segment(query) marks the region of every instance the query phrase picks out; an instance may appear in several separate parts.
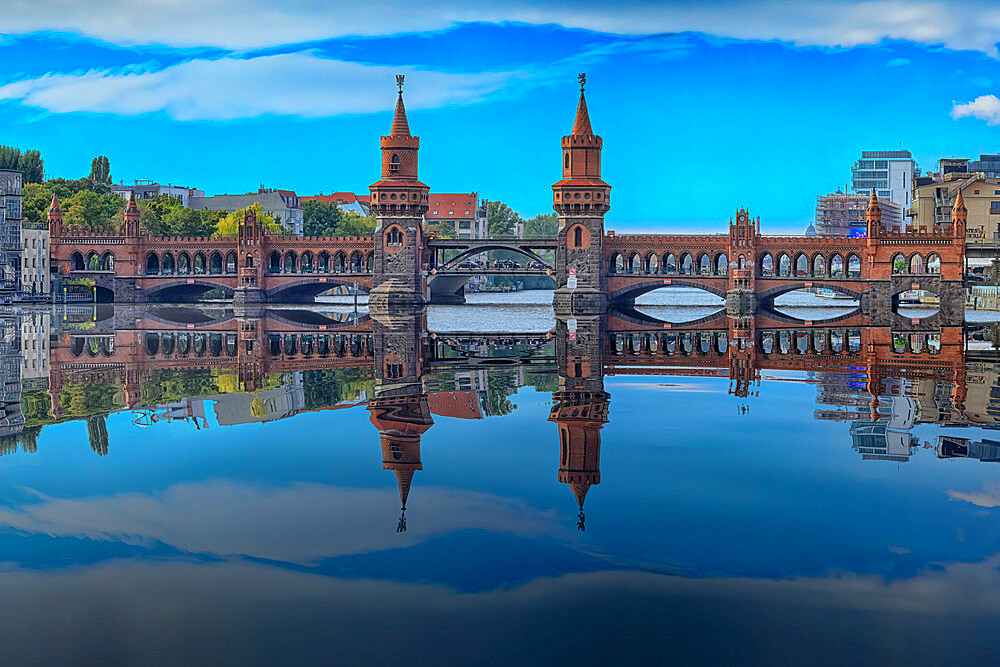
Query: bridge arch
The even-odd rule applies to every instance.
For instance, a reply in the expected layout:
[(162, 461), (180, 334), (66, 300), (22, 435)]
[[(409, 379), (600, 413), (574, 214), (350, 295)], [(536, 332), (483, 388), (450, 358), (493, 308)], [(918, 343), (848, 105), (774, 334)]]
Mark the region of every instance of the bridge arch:
[(825, 256), (820, 253), (815, 253), (812, 259), (812, 276), (820, 278), (827, 276), (827, 265)]
[(763, 277), (771, 277), (775, 275), (775, 264), (773, 256), (769, 253), (765, 253), (761, 258), (760, 265), (760, 271), (759, 275)]
[[(537, 253), (513, 243), (504, 243), (499, 241), (495, 244), (478, 244), (474, 247), (463, 250), (458, 254), (447, 261), (446, 265), (454, 265), (472, 256), (493, 250), (503, 250), (513, 252), (551, 268), (551, 263), (545, 260)], [(616, 251), (609, 257), (608, 273), (624, 273), (624, 259), (618, 267), (615, 271), (615, 256), (621, 257), (621, 253)], [(366, 267), (370, 262), (373, 267), (374, 255), (370, 252), (365, 259)]]
[(680, 257), (679, 265), (678, 267), (680, 275), (694, 275), (695, 271), (694, 260), (690, 253), (685, 252)]
[(677, 274), (677, 261), (676, 257), (673, 253), (669, 252), (664, 254), (661, 264), (661, 270), (663, 274), (672, 275)]
[(148, 302), (183, 303), (197, 302), (207, 292), (217, 289), (222, 290), (226, 298), (231, 298), (234, 292), (233, 288), (220, 283), (209, 280), (195, 279), (187, 279), (164, 282), (146, 290), (143, 293), (144, 300)]
[(792, 267), (790, 255), (782, 253), (778, 256), (777, 265), (777, 271), (776, 275), (780, 277), (790, 277), (792, 273), (791, 267)]
[(728, 274), (728, 270), (729, 260), (727, 255), (724, 251), (716, 255), (714, 262), (715, 274), (717, 275), (724, 276)]
[[(354, 281), (346, 277), (339, 278), (304, 277), (297, 280), (292, 280), (267, 291), (268, 301), (272, 303), (312, 303), (318, 295), (339, 286), (354, 286)], [(368, 291), (367, 285), (358, 284), (359, 291)]]
[(681, 288), (693, 288), (702, 290), (724, 299), (726, 295), (726, 286), (720, 287), (694, 279), (665, 285), (663, 280), (649, 280), (634, 283), (618, 289), (608, 295), (609, 301), (624, 302), (633, 302), (639, 296), (658, 289)]

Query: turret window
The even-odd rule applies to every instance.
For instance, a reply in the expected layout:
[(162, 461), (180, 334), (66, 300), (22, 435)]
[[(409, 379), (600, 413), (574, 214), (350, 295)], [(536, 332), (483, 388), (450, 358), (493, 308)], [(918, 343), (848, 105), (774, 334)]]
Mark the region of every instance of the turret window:
[(393, 154), (391, 158), (389, 166), (389, 170), (392, 172), (398, 171), (399, 167), (399, 162), (400, 162), (398, 154)]
[(570, 165), (570, 156), (568, 152), (567, 151), (564, 155), (564, 168), (568, 169)]
[(403, 232), (397, 227), (391, 227), (386, 234), (386, 246), (402, 246), (404, 239)]

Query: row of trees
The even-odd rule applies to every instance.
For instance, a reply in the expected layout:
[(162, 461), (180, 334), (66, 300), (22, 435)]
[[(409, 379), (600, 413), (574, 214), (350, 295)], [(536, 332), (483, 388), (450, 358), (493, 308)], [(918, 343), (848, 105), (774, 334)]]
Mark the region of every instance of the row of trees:
[(308, 236), (370, 236), (374, 234), (375, 226), (375, 221), (373, 217), (361, 216), (351, 212), (345, 211), (335, 204), (316, 200), (302, 202), (304, 234)]
[(39, 150), (29, 150), (22, 152), (20, 149), (0, 144), (0, 169), (11, 169), (23, 171), (23, 183), (39, 183), (43, 180), (44, 174), (43, 160)]

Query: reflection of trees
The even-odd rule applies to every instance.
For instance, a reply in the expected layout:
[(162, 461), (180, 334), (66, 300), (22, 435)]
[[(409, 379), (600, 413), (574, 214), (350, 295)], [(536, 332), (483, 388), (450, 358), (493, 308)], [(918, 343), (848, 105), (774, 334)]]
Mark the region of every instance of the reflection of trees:
[(151, 371), (149, 376), (142, 384), (142, 396), (144, 401), (150, 403), (168, 403), (191, 397), (212, 395), (222, 393), (219, 389), (218, 377), (209, 369), (184, 369), (168, 370)]
[(124, 406), (124, 399), (120, 392), (122, 386), (117, 382), (106, 382), (104, 383), (66, 383), (59, 395), (59, 400), (67, 416), (81, 417), (97, 414), (106, 414)]
[(0, 438), (0, 455), (17, 453), (18, 449), (25, 453), (37, 453), (37, 439), (41, 431), (41, 426), (26, 427), (22, 432)]
[(516, 407), (507, 399), (517, 392), (517, 374), (513, 371), (496, 369), (489, 371), (487, 379), (487, 414), (492, 415), (506, 415), (513, 411)]
[(305, 404), (306, 410), (332, 406), (345, 401), (358, 400), (365, 391), (370, 396), (373, 392), (375, 380), (361, 377), (362, 373), (359, 369), (327, 369), (303, 371), (302, 376)]
[(26, 423), (44, 423), (52, 420), (51, 407), (51, 399), (46, 391), (38, 390), (23, 392), (21, 396), (21, 411), (25, 418)]
[(90, 445), (93, 451), (102, 456), (107, 455), (109, 451), (109, 442), (106, 424), (106, 415), (97, 415), (87, 418), (87, 422), (88, 434)]

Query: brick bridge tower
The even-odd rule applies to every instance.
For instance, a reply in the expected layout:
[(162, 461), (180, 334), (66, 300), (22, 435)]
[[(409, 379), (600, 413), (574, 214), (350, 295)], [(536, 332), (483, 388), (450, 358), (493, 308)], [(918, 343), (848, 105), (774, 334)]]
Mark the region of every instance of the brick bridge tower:
[(603, 356), (605, 337), (601, 318), (592, 317), (579, 320), (571, 320), (567, 328), (560, 322), (556, 340), (557, 365), (559, 370), (559, 388), (553, 397), (554, 403), (548, 419), (558, 425), (560, 452), (558, 480), (570, 486), (579, 505), (578, 530), (585, 530), (584, 500), (591, 486), (600, 483), (600, 456), (601, 430), (607, 421), (610, 395), (604, 391)]
[(730, 262), (728, 268), (729, 282), (726, 301), (727, 311), (731, 317), (745, 317), (755, 312), (757, 307), (755, 289), (755, 247), (759, 234), (759, 218), (752, 219), (745, 208), (741, 207), (736, 213), (735, 223), (731, 218), (729, 228), (729, 244), (728, 255)]
[(553, 305), (557, 313), (590, 314), (603, 314), (607, 308), (603, 251), (604, 233), (604, 217), (609, 208), (610, 186), (601, 179), (602, 138), (593, 133), (584, 93), (586, 74), (579, 74), (580, 96), (572, 133), (562, 138), (562, 179), (553, 185), (553, 206), (559, 217), (559, 243), (556, 262), (557, 289), (553, 299)]
[(265, 295), (262, 288), (263, 282), (264, 257), (263, 248), (265, 241), (265, 237), (268, 233), (264, 225), (260, 224), (253, 208), (248, 208), (238, 228), (237, 262), (239, 267), (239, 284), (234, 292), (233, 301), (234, 305), (255, 304), (264, 303)]
[(381, 179), (370, 186), (372, 210), (376, 217), (373, 287), (369, 297), (369, 307), (374, 312), (386, 312), (393, 308), (418, 306), (426, 303), (426, 263), (425, 240), (422, 225), (423, 216), (428, 207), (428, 187), (418, 180), (418, 159), (419, 137), (411, 136), (402, 97), (403, 75), (396, 75), (399, 92), (390, 134), (380, 139), (382, 156)]

